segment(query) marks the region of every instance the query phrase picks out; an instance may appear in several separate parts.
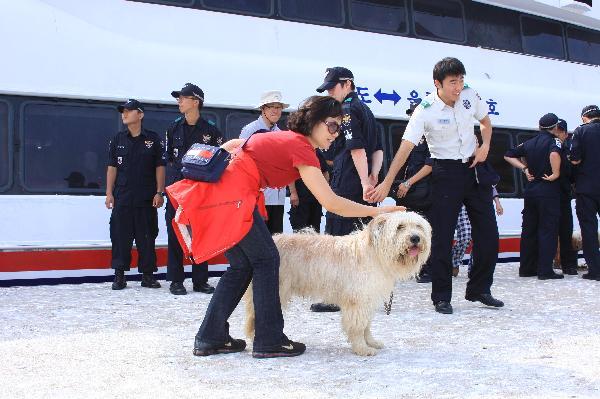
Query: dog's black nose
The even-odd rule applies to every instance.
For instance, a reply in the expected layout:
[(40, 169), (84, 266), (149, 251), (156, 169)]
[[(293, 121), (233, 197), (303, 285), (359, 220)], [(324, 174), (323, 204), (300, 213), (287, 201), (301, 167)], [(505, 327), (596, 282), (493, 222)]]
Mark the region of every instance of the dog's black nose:
[(410, 240), (410, 242), (414, 245), (418, 244), (420, 241), (420, 237), (417, 235), (411, 235)]

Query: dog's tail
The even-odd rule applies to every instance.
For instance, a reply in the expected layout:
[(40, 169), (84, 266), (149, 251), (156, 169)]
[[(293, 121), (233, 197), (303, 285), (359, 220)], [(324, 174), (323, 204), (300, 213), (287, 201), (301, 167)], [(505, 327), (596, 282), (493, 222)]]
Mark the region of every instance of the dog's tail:
[(245, 331), (246, 336), (250, 339), (253, 339), (255, 332), (255, 314), (253, 300), (253, 296), (252, 283), (250, 283), (243, 298), (245, 303), (246, 312)]

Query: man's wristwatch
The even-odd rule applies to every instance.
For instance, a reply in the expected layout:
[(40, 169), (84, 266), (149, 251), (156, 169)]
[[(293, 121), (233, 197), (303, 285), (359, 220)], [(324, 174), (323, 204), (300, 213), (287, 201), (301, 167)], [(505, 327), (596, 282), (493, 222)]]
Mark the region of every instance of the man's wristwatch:
[(159, 191), (158, 190), (156, 194), (161, 196), (162, 197), (166, 196), (165, 195), (165, 192)]
[(411, 184), (409, 181), (410, 180), (407, 180), (402, 183), (408, 190), (410, 188)]

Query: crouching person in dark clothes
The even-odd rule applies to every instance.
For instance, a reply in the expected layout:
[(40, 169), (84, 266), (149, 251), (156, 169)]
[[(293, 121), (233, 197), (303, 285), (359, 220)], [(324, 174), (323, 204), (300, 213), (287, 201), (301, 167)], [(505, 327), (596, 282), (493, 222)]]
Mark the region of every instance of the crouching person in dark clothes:
[(160, 284), (155, 279), (154, 274), (157, 270), (156, 262), (155, 241), (158, 234), (157, 208), (162, 207), (165, 176), (165, 160), (163, 154), (163, 145), (157, 133), (142, 128), (144, 113), (143, 105), (136, 100), (130, 99), (124, 104), (117, 107), (122, 116), (122, 121), (126, 129), (118, 133), (111, 141), (109, 147), (109, 163), (107, 174), (106, 207), (112, 210), (110, 221), (110, 234), (112, 245), (112, 267), (115, 271), (115, 278), (112, 286), (112, 290), (121, 290), (127, 286), (124, 272), (130, 270), (131, 254), (134, 238), (138, 252), (138, 271), (143, 274), (141, 287), (160, 288)]

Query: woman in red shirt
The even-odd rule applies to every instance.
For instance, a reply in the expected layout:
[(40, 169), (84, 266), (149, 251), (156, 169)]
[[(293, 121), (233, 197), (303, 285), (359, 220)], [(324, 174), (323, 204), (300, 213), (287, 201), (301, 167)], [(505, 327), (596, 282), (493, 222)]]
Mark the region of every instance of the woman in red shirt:
[[(259, 211), (260, 187), (284, 187), (300, 177), (317, 199), (327, 210), (346, 217), (372, 217), (382, 213), (405, 209), (397, 206), (379, 207), (365, 206), (340, 197), (333, 192), (322, 174), (315, 148), (327, 149), (339, 134), (342, 114), (341, 104), (330, 96), (313, 96), (288, 118), (289, 131), (254, 135), (244, 145), (244, 140), (236, 139), (223, 144), (223, 149), (236, 154), (218, 183), (203, 183), (184, 180), (166, 188), (177, 210), (176, 226), (182, 246), (199, 262), (223, 252), (231, 264), (220, 280), (194, 342), (194, 355), (201, 356), (244, 351), (246, 341), (230, 337), (228, 319), (252, 280), (256, 316), (253, 356), (257, 358), (298, 356), (304, 352), (305, 345), (288, 339), (283, 332), (284, 323), (279, 296), (279, 253)], [(202, 232), (191, 237), (188, 230)]]

